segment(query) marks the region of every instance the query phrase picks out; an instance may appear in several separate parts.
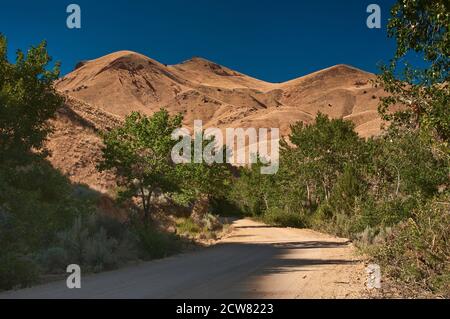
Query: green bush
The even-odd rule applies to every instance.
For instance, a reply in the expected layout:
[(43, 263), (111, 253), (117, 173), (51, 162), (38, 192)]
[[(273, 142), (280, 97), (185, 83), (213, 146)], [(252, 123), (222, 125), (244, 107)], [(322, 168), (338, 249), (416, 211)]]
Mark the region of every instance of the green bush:
[(179, 239), (174, 235), (161, 232), (152, 226), (148, 225), (140, 225), (135, 227), (134, 231), (137, 237), (140, 256), (141, 259), (146, 260), (162, 258), (179, 251), (180, 245)]
[(91, 270), (95, 272), (99, 272), (103, 270), (109, 270), (117, 267), (119, 263), (117, 251), (118, 244), (118, 240), (114, 238), (108, 237), (106, 232), (104, 228), (100, 228), (97, 232), (93, 233), (87, 241), (85, 245), (85, 249), (83, 257), (84, 262)]
[(356, 239), (357, 246), (364, 249), (370, 248), (373, 245), (381, 244), (386, 241), (388, 237), (392, 236), (392, 227), (372, 227), (368, 226), (363, 230), (365, 231), (355, 234), (353, 238)]
[(408, 284), (417, 285), (447, 297), (450, 297), (450, 225), (450, 195), (440, 197), (425, 204), (414, 210), (410, 218), (400, 223), (394, 227), (391, 234), (380, 244), (375, 247), (372, 252), (374, 257), (382, 263), (390, 274)]
[(55, 239), (58, 232), (70, 226), (76, 216), (87, 214), (94, 211), (94, 200), (85, 198), (81, 200), (72, 196), (73, 187), (68, 179), (55, 170), (48, 162), (32, 156), (28, 161), (28, 165), (7, 167), (0, 164), (0, 206), (4, 212), (3, 216), (7, 213), (10, 232), (14, 234), (14, 238), (19, 239), (19, 243), (13, 244), (20, 245), (23, 253), (33, 252), (50, 245)]
[(219, 215), (225, 217), (243, 217), (244, 215), (240, 207), (237, 206), (235, 201), (233, 201), (228, 198), (224, 197), (219, 197), (221, 198), (213, 198), (211, 204), (211, 212), (214, 214)]
[(208, 213), (203, 218), (201, 222), (205, 231), (211, 232), (221, 230), (223, 226), (218, 217), (218, 216)]
[(74, 263), (84, 267), (88, 271), (98, 272), (115, 268), (128, 261), (137, 259), (137, 242), (133, 235), (129, 232), (125, 226), (116, 221), (94, 215), (84, 218), (78, 217), (71, 228), (58, 234), (58, 245), (66, 252), (68, 263)]
[(217, 233), (223, 230), (223, 225), (220, 221), (218, 217), (212, 214), (208, 213), (201, 220), (197, 221), (191, 217), (185, 218), (180, 218), (176, 220), (177, 234), (178, 234), (184, 237), (192, 238), (209, 239), (217, 239)]
[(331, 206), (327, 202), (318, 208), (312, 215), (310, 220), (310, 224), (312, 228), (335, 235), (340, 236), (347, 237), (351, 237), (352, 230), (355, 226), (357, 221), (357, 216), (353, 215), (339, 211), (335, 212)]
[(186, 235), (195, 236), (201, 232), (201, 227), (191, 218), (179, 218), (177, 221), (177, 233), (181, 235)]
[(283, 209), (276, 208), (272, 208), (267, 211), (263, 216), (263, 220), (269, 224), (280, 226), (289, 227), (296, 227), (300, 228), (307, 227), (308, 223), (307, 219), (304, 214), (297, 212), (290, 212)]
[(30, 258), (13, 253), (6, 253), (2, 252), (4, 253), (0, 253), (0, 290), (4, 289), (5, 290), (16, 288), (22, 288), (27, 287), (36, 282), (38, 278), (39, 274), (39, 268), (35, 262)]
[(35, 259), (39, 264), (44, 273), (48, 273), (52, 274), (61, 273), (65, 272), (67, 265), (69, 265), (69, 259), (68, 254), (64, 248), (60, 247), (52, 247), (43, 250), (37, 254)]

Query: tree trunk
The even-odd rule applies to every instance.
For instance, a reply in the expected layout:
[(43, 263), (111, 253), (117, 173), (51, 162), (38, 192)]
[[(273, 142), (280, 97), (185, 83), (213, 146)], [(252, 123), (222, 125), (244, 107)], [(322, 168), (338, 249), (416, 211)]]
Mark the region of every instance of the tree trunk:
[(263, 196), (264, 204), (265, 202), (266, 211), (270, 210), (269, 209), (269, 207), (266, 195), (265, 193)]
[(328, 191), (327, 186), (325, 180), (325, 179), (322, 181), (325, 195), (325, 201), (328, 201), (329, 196), (328, 195)]
[(312, 205), (311, 200), (311, 194), (308, 182), (306, 185), (307, 193), (307, 207), (310, 208), (311, 208)]
[(398, 196), (400, 190), (400, 186), (401, 182), (400, 173), (399, 169), (395, 166), (395, 167), (397, 171), (397, 183), (396, 192), (396, 196)]
[(192, 212), (191, 217), (196, 223), (201, 224), (204, 218), (208, 212), (209, 210), (209, 196), (207, 195), (201, 194), (197, 199), (194, 204)]
[(143, 221), (146, 225), (148, 223), (150, 215), (150, 208), (151, 196), (152, 192), (148, 191), (148, 194), (145, 193), (145, 189), (143, 188), (140, 189), (141, 193), (141, 197), (143, 209)]

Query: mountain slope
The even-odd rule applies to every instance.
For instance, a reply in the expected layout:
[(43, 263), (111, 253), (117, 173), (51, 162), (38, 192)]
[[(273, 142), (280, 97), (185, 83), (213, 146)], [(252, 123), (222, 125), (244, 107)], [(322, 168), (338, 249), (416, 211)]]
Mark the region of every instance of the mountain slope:
[(206, 127), (211, 126), (222, 128), (229, 127), (280, 127), (283, 135), (289, 134), (289, 125), (300, 120), (309, 123), (319, 111), (335, 118), (347, 118), (354, 121), (358, 126), (357, 131), (363, 136), (369, 136), (377, 133), (378, 128), (372, 125), (379, 123), (376, 111), (379, 96), (384, 94), (380, 88), (373, 88), (370, 82), (374, 75), (346, 65), (339, 65), (283, 83), (270, 83), (253, 78), (201, 58), (195, 58), (173, 66), (167, 66), (135, 52), (127, 51), (120, 51), (97, 59), (79, 64), (78, 68), (58, 81), (56, 86), (61, 92), (121, 117), (135, 111), (151, 114), (163, 107), (173, 113), (180, 112), (184, 114), (186, 126), (192, 126), (193, 120), (202, 119)]
[(377, 112), (378, 97), (385, 95), (382, 89), (372, 87), (370, 81), (375, 75), (344, 65), (338, 65), (283, 83), (270, 83), (253, 78), (201, 58), (194, 58), (177, 65), (167, 66), (140, 54), (129, 51), (120, 51), (97, 59), (79, 63), (74, 71), (57, 81), (55, 86), (66, 98), (66, 103), (54, 122), (55, 130), (47, 144), (52, 153), (49, 161), (76, 182), (86, 183), (98, 191), (106, 192), (114, 188), (114, 176), (96, 171), (96, 161), (100, 158), (102, 144), (97, 132), (117, 126), (130, 111), (137, 111), (150, 115), (164, 107), (172, 113), (183, 113), (185, 126), (192, 128), (194, 120), (203, 120), (204, 127), (217, 127), (223, 129), (230, 127), (280, 128), (281, 135), (286, 136), (290, 131), (290, 125), (298, 121), (312, 123), (317, 113), (321, 112), (335, 118), (344, 118), (354, 122), (358, 133), (365, 138), (379, 133), (381, 121)]

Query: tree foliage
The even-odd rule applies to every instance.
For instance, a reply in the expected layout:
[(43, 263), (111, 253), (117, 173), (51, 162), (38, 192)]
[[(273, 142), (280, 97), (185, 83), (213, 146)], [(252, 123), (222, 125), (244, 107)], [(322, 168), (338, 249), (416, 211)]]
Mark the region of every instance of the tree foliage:
[(210, 164), (203, 162), (201, 163), (190, 163), (180, 164), (179, 171), (179, 182), (183, 196), (189, 201), (194, 203), (193, 207), (192, 216), (195, 221), (201, 221), (209, 211), (212, 198), (220, 198), (228, 194), (228, 190), (230, 185), (230, 172), (229, 167), (225, 164), (216, 163)]
[[(447, 149), (450, 138), (450, 91), (449, 87), (450, 47), (450, 38), (449, 34), (450, 22), (450, 6), (448, 1), (440, 0), (429, 1), (425, 0), (400, 0), (391, 10), (392, 17), (389, 22), (388, 29), (389, 35), (395, 38), (397, 45), (397, 51), (390, 64), (382, 67), (382, 72), (378, 79), (378, 83), (383, 86), (390, 96), (383, 98), (379, 108), (380, 112), (385, 119), (390, 121), (392, 125), (412, 130), (423, 128), (422, 132), (430, 134), (445, 143)], [(420, 55), (426, 63), (421, 67), (408, 61), (412, 52)]]
[(122, 199), (139, 198), (142, 205), (145, 221), (150, 217), (152, 195), (178, 189), (175, 166), (171, 159), (171, 151), (176, 142), (171, 137), (172, 132), (176, 129), (181, 127), (182, 118), (180, 115), (172, 116), (165, 110), (161, 110), (150, 117), (144, 116), (135, 112), (128, 116), (123, 125), (104, 134), (103, 139), (104, 143), (103, 154), (103, 159), (99, 166), (100, 170), (113, 170), (117, 177), (117, 183), (120, 188), (119, 194)]
[(42, 149), (43, 143), (51, 129), (48, 120), (54, 116), (57, 109), (61, 106), (63, 101), (53, 87), (53, 82), (59, 77), (59, 66), (58, 62), (52, 69), (48, 69), (51, 58), (47, 52), (45, 42), (29, 49), (26, 54), (19, 50), (16, 55), (16, 63), (10, 63), (7, 59), (7, 45), (6, 38), (0, 34), (0, 155), (6, 160), (5, 153), (11, 158), (15, 154), (22, 154), (32, 149), (36, 151)]

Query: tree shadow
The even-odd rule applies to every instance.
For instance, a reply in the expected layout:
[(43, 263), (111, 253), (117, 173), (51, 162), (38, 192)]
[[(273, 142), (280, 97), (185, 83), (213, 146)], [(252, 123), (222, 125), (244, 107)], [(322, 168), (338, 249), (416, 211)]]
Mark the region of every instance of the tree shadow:
[(348, 245), (352, 242), (348, 240), (349, 241), (339, 242), (317, 241), (311, 241), (295, 242), (277, 243), (273, 245), (276, 247), (283, 248), (287, 248), (296, 249), (294, 248), (303, 249), (311, 249), (332, 248), (340, 248)]
[(279, 228), (279, 227), (267, 225), (257, 225), (253, 226), (253, 225), (251, 226), (234, 226), (234, 228), (239, 229), (255, 229), (262, 228), (260, 229), (269, 228)]

